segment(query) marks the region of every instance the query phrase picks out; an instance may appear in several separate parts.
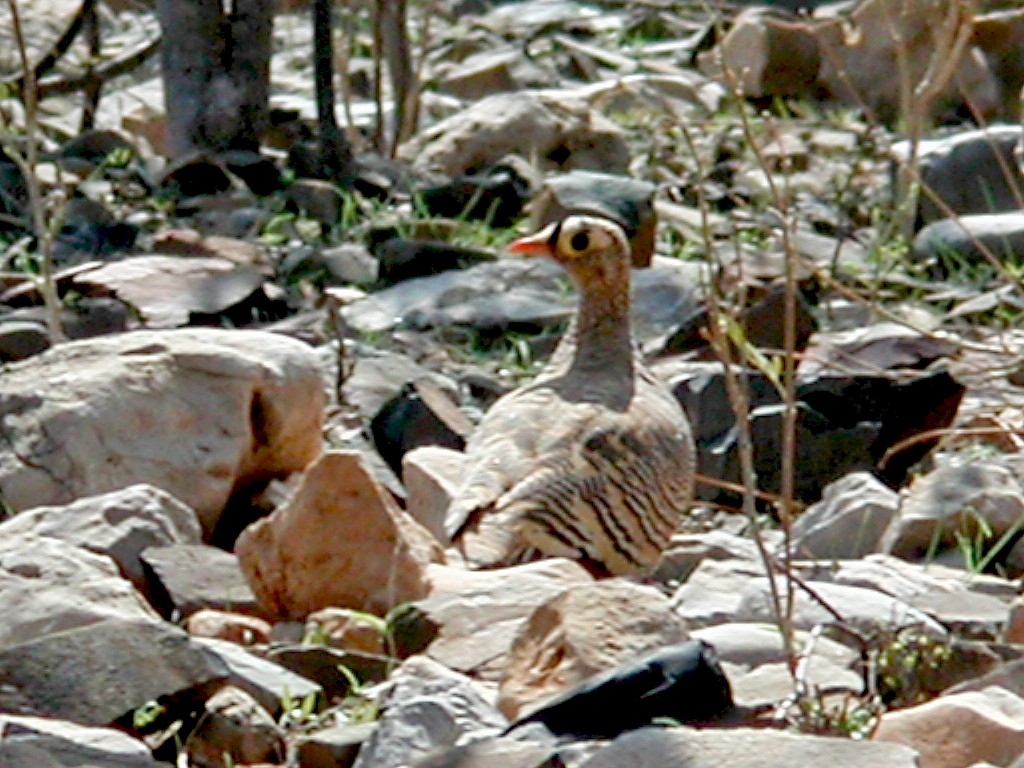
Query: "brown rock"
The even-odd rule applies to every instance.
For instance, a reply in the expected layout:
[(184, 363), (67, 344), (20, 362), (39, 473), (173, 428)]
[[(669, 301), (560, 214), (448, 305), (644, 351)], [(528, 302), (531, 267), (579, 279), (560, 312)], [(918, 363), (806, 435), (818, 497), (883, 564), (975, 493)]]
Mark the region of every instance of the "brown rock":
[(1010, 606), (1008, 618), (1004, 627), (1003, 641), (1012, 644), (1024, 644), (1024, 597), (1017, 597)]
[(722, 42), (713, 49), (698, 56), (698, 67), (706, 75), (724, 81), (744, 96), (754, 98), (808, 94), (816, 81), (822, 58), (816, 37), (810, 25), (798, 21), (781, 19), (758, 10), (752, 10), (740, 14)]
[(328, 607), (310, 614), (307, 620), (305, 636), (318, 635), (320, 639), (332, 648), (366, 654), (388, 655), (388, 643), (381, 622), (360, 612), (342, 608)]
[(226, 640), (242, 645), (264, 644), (269, 641), (271, 630), (270, 624), (264, 620), (256, 617), (207, 608), (200, 610), (188, 617), (184, 624), (184, 629), (194, 636)]
[(426, 596), (428, 589), (425, 572), (427, 564), (444, 560), (439, 544), (373, 482), (368, 469), (357, 452), (330, 452), (310, 467), (289, 503), (245, 530), (235, 544), (240, 564), (261, 605), (274, 616), (299, 618), (327, 606), (340, 606), (382, 614), (398, 604)]
[(219, 691), (206, 702), (204, 715), (184, 745), (191, 759), (190, 764), (205, 768), (220, 768), (225, 765), (246, 764), (268, 762), (279, 763), (284, 757), (284, 734), (269, 713), (250, 695), (241, 689), (228, 686)]
[(686, 626), (672, 611), (669, 600), (654, 588), (641, 586), (624, 579), (610, 579), (568, 589), (537, 608), (517, 634), (513, 642), (505, 677), (501, 685), (498, 706), (511, 721), (530, 705), (559, 693), (598, 672), (604, 671), (647, 651), (687, 640)]
[(412, 606), (422, 614), (419, 621), (433, 623), (438, 634), (426, 651), (427, 655), (452, 669), (481, 679), (497, 681), (503, 675), (513, 639), (530, 614), (540, 605), (571, 587), (592, 583), (592, 578), (583, 567), (572, 561), (557, 558), (489, 571), (469, 571), (447, 566), (432, 566), (427, 570), (431, 588), (430, 595)]
[(902, 743), (919, 751), (921, 768), (959, 768), (986, 761), (999, 765), (1008, 765), (1024, 751), (1024, 700), (1001, 687), (993, 686), (983, 690), (951, 694), (908, 709), (888, 712), (882, 717), (874, 736), (875, 740)]

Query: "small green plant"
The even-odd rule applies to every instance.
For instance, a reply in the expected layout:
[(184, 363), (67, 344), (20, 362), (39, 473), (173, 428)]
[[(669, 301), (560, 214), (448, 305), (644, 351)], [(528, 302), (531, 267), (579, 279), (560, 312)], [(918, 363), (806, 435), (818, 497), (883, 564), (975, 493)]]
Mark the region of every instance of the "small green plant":
[(132, 718), (133, 728), (137, 731), (143, 731), (153, 724), (167, 712), (166, 707), (154, 700), (146, 703), (134, 710), (132, 714)]
[(1005, 552), (1007, 545), (1017, 537), (1024, 528), (1024, 516), (1020, 517), (997, 540), (990, 522), (973, 508), (968, 508), (962, 518), (961, 527), (954, 535), (957, 546), (963, 557), (965, 569), (973, 573), (984, 573), (992, 567), (998, 557)]
[(917, 628), (905, 628), (894, 633), (889, 641), (878, 650), (875, 657), (876, 685), (881, 702), (889, 708), (899, 708), (921, 703), (933, 697), (938, 691), (929, 682), (937, 677), (937, 673), (948, 663), (952, 656), (951, 644), (947, 639), (937, 638)]

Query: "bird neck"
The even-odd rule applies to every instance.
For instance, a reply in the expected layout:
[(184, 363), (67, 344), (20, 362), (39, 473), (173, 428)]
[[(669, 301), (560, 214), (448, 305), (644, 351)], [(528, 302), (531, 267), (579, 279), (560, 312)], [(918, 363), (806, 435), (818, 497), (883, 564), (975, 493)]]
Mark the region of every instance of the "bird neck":
[(572, 365), (576, 368), (599, 368), (616, 364), (631, 364), (633, 353), (630, 313), (629, 278), (628, 273), (609, 283), (579, 285), (580, 294), (577, 312), (570, 329), (575, 341), (575, 352)]

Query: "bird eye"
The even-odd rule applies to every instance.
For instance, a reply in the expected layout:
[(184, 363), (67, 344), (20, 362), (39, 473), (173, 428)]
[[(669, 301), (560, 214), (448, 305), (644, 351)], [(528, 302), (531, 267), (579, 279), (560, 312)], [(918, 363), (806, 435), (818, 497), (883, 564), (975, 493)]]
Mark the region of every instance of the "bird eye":
[(591, 242), (587, 233), (581, 231), (573, 235), (570, 241), (570, 244), (574, 251), (579, 252), (585, 251)]

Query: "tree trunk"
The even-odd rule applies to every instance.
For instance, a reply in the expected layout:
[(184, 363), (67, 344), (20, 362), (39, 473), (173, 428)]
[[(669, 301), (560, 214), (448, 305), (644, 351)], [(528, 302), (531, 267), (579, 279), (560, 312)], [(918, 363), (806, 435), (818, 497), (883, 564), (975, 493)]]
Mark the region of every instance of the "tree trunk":
[(229, 10), (224, 10), (219, 0), (157, 0), (156, 9), (163, 30), (162, 61), (166, 111), (166, 149), (171, 158), (199, 150), (218, 151), (243, 148), (257, 149), (268, 120), (269, 74), (273, 4), (272, 0), (231, 0)]

